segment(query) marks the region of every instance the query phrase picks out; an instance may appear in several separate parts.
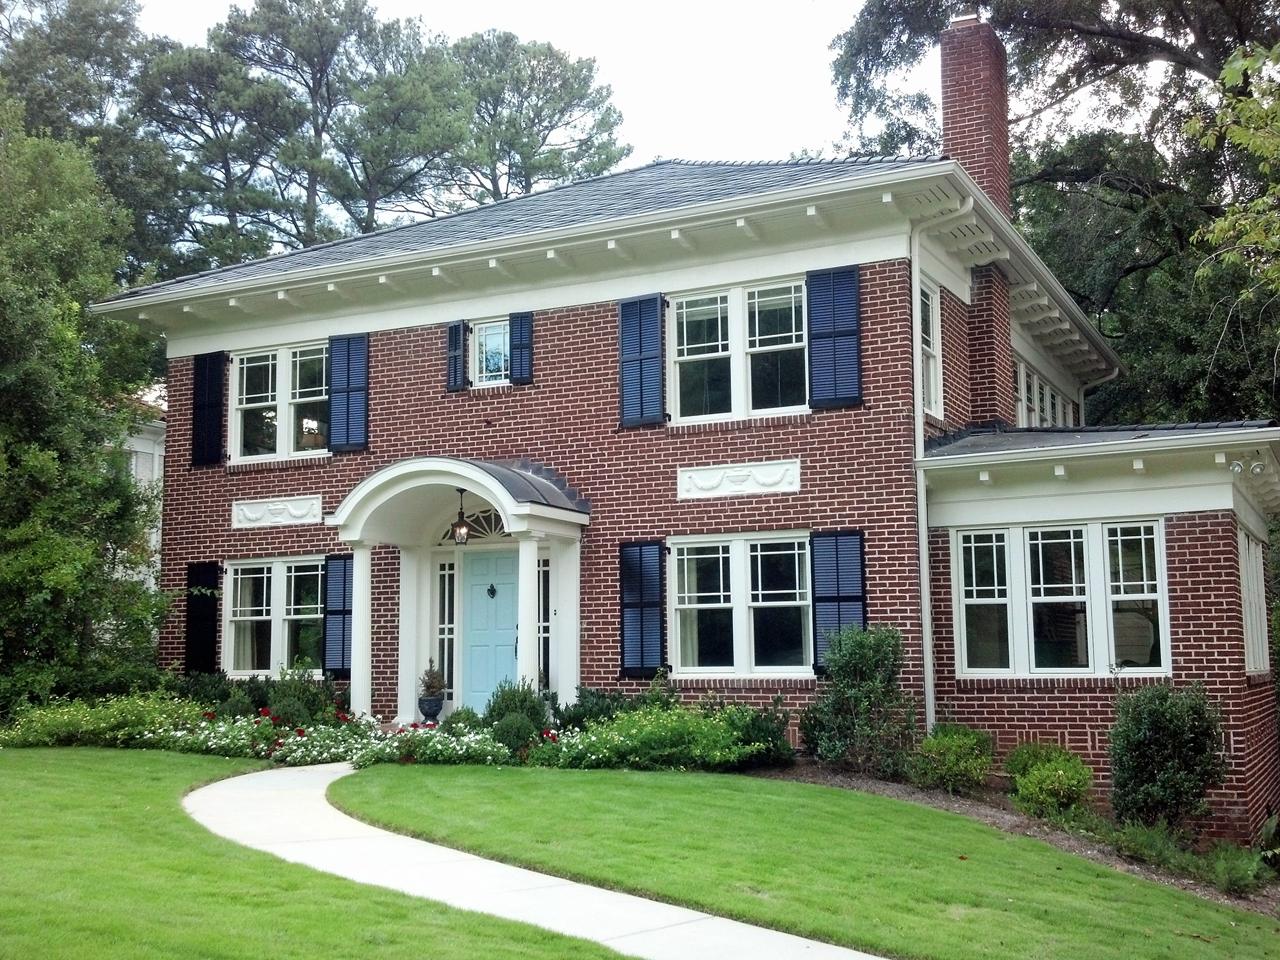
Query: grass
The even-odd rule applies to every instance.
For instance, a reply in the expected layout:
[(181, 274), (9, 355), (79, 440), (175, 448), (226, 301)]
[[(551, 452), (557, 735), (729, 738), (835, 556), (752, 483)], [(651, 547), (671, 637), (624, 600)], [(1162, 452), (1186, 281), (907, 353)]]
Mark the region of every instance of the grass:
[(541, 930), (346, 881), (243, 848), (210, 834), (181, 811), (180, 796), (194, 785), (261, 766), (251, 761), (140, 751), (65, 749), (0, 751), (0, 826), (0, 957), (70, 960), (199, 958), (203, 960), (310, 960), (317, 957), (420, 958), (506, 958), (618, 957), (604, 948)]
[(707, 774), (381, 765), (333, 783), (329, 796), (339, 807), (372, 823), (519, 864), (889, 956), (966, 960), (973, 958), (1125, 958), (1260, 958), (1280, 956), (1280, 921), (1225, 907), (1084, 860), (1032, 839), (1009, 835), (966, 818), (892, 799), (808, 784)]

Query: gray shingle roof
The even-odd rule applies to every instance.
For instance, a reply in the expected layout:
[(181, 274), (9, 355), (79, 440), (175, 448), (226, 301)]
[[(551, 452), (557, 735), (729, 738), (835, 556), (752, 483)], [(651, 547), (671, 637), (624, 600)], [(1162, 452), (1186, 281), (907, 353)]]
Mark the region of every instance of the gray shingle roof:
[(1046, 428), (977, 429), (940, 437), (930, 443), (924, 456), (932, 458), (1000, 453), (1117, 442), (1171, 436), (1185, 436), (1210, 431), (1272, 428), (1278, 426), (1275, 420), (1170, 423), (1161, 424)]
[(662, 160), (637, 168), (564, 185), (432, 219), (129, 290), (111, 299), (117, 301), (165, 290), (205, 290), (222, 285), (263, 279), (291, 271), (341, 264), (364, 259), (430, 251), (465, 244), (511, 238), (548, 230), (596, 224), (664, 210), (671, 210), (821, 183), (852, 179), (894, 169), (905, 169), (939, 161), (941, 156), (905, 158), (882, 157), (782, 162), (703, 162)]

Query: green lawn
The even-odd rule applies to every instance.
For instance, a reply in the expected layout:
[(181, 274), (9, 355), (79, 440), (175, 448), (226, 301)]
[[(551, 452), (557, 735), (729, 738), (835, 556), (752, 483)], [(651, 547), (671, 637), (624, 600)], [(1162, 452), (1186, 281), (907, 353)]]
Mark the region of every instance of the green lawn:
[(800, 783), (703, 774), (382, 765), (338, 781), (330, 787), (330, 800), (354, 815), (396, 830), (560, 875), (635, 892), (780, 929), (896, 957), (1097, 960), (1101, 958), (1272, 958), (1280, 956), (1280, 921), (1228, 908), (1097, 865), (1037, 841), (1003, 833), (962, 817), (892, 799)]
[(187, 817), (179, 805), (182, 794), (194, 785), (260, 766), (252, 762), (144, 751), (0, 750), (0, 958), (71, 960), (113, 958), (288, 960), (292, 958), (508, 958), (618, 957), (606, 949), (527, 926), (454, 909), (316, 872), (219, 839)]

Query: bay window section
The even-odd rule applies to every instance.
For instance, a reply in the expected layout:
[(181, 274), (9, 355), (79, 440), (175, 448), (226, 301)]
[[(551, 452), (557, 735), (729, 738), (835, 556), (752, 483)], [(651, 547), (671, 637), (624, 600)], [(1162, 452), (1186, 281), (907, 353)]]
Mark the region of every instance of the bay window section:
[(750, 406), (753, 411), (804, 406), (807, 401), (807, 372), (804, 312), (804, 284), (792, 284), (784, 286), (747, 291), (748, 337), (747, 345), (750, 369)]
[(1162, 523), (1157, 519), (1080, 522), (1070, 526), (1038, 527), (1028, 526), (955, 531), (951, 538), (956, 668), (961, 675), (1070, 676), (1108, 677), (1114, 674), (1168, 675), (1171, 669)]
[(671, 583), (674, 599), (671, 617), (672, 656), (677, 672), (728, 674), (810, 674), (812, 667), (812, 624), (808, 535), (754, 535), (672, 540)]
[(679, 409), (681, 417), (701, 417), (729, 413), (732, 403), (728, 295), (722, 294), (676, 301), (675, 305), (676, 325), (676, 373)]
[(1011, 664), (1010, 657), (1008, 555), (1007, 535), (1002, 531), (961, 534), (960, 545), (962, 557), (962, 601), (964, 665), (971, 670), (1008, 670)]
[(235, 356), (235, 390), (232, 398), (231, 425), (233, 460), (273, 459), (327, 452), (329, 436), (328, 344), (314, 344)]
[(1162, 651), (1160, 587), (1157, 563), (1157, 532), (1154, 524), (1108, 526), (1107, 531), (1109, 597), (1112, 626), (1113, 662), (1120, 667), (1158, 668), (1162, 666)]
[(324, 563), (322, 558), (259, 561), (229, 565), (226, 594), (229, 598), (223, 658), (224, 669), (231, 674), (272, 674), (283, 668), (321, 668), (323, 656), (323, 593)]

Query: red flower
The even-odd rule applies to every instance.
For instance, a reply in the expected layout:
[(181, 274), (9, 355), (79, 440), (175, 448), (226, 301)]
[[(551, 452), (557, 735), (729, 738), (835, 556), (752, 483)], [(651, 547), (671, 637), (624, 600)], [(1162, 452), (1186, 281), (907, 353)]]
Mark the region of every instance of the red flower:
[(304, 728), (299, 727), (295, 729), (295, 732), (298, 737), (305, 737), (306, 734)]
[(550, 741), (554, 743), (558, 743), (558, 736), (554, 732), (549, 735)]
[(255, 726), (260, 725), (262, 721), (261, 717), (254, 719), (254, 724)]
[(410, 729), (416, 730), (420, 728), (420, 724), (417, 722), (412, 722), (410, 725)]
[(212, 720), (216, 719), (216, 713), (212, 711), (204, 711), (203, 714), (204, 719), (208, 720)]
[(437, 727), (437, 723), (433, 721), (429, 721), (431, 722), (427, 722), (422, 726), (426, 729), (434, 729)]
[(336, 715), (337, 720), (340, 722), (347, 722), (350, 718), (343, 712), (339, 711)]
[(271, 711), (269, 707), (260, 708), (259, 713), (261, 717), (267, 717), (271, 716)]
[(274, 725), (278, 725), (281, 723), (281, 719), (278, 715), (271, 714), (270, 717), (271, 721)]

